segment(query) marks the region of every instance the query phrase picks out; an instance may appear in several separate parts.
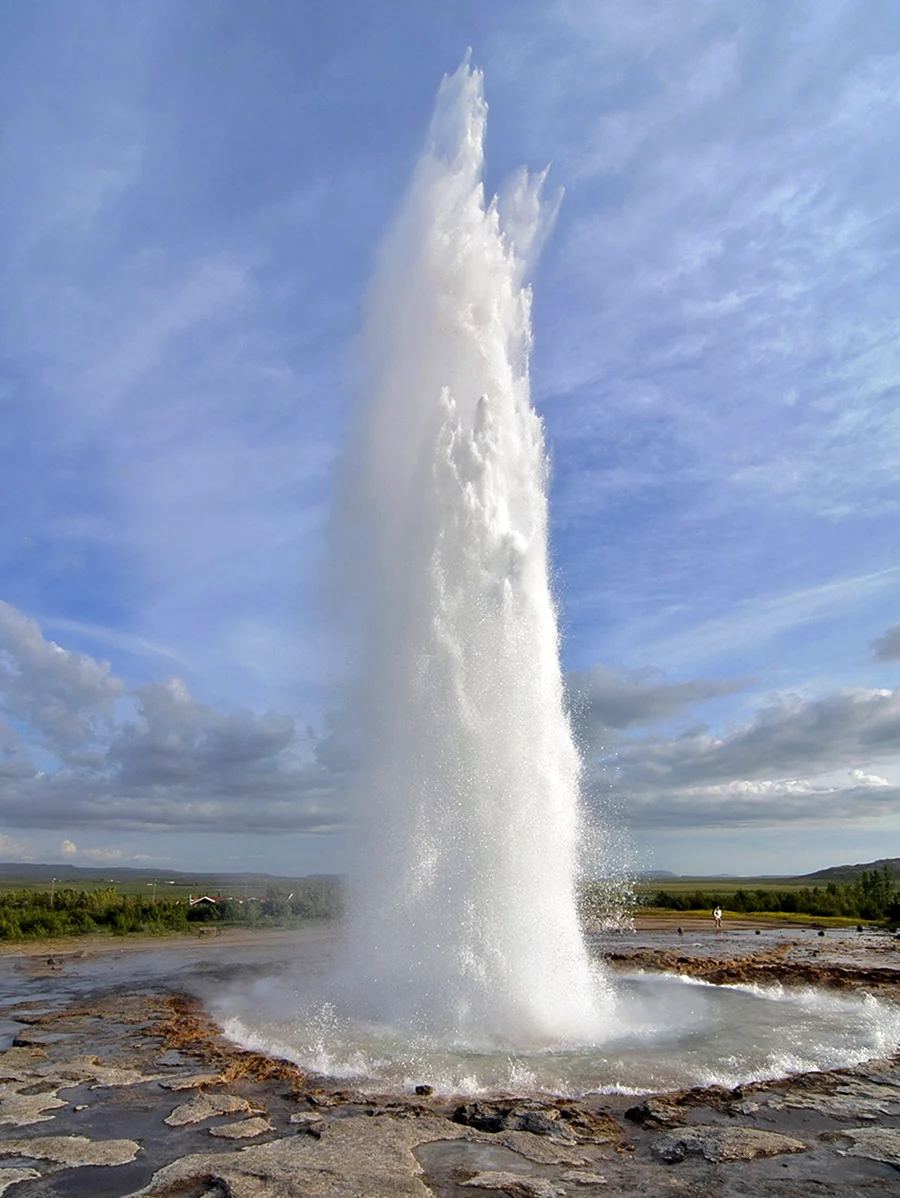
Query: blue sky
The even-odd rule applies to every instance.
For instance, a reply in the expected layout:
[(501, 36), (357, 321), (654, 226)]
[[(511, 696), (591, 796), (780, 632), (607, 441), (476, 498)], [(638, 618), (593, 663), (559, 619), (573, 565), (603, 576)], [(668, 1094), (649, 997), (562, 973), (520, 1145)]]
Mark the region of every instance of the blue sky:
[(899, 334), (900, 10), (892, 1), (636, 0), (427, 4), (266, 0), (144, 4), (0, 0), (0, 506), (0, 858), (305, 872), (341, 868), (346, 834), (341, 795), (352, 763), (333, 720), (346, 661), (324, 582), (333, 467), (345, 439), (356, 336), (375, 249), (418, 157), (438, 82), (472, 48), (488, 97), (488, 188), (525, 163), (566, 193), (535, 279), (533, 388), (552, 456), (553, 557), (564, 649), (587, 759), (586, 788), (627, 824), (639, 865), (688, 872), (788, 872), (900, 854), (900, 341)]

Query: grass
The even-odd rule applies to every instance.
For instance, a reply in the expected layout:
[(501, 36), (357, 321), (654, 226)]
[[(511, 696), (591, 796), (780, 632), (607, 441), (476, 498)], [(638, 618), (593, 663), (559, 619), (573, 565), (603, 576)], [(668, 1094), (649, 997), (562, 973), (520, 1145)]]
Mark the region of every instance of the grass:
[(699, 890), (720, 894), (733, 894), (740, 890), (749, 891), (761, 890), (770, 891), (798, 891), (816, 884), (807, 878), (762, 876), (762, 877), (719, 878), (715, 877), (689, 877), (650, 879), (641, 879), (636, 888), (643, 893), (653, 893), (664, 891), (674, 894), (691, 893)]
[(66, 889), (89, 893), (113, 888), (120, 897), (134, 899), (156, 899), (160, 901), (186, 901), (190, 898), (208, 895), (239, 899), (264, 897), (269, 890), (279, 890), (287, 894), (308, 879), (265, 876), (235, 879), (234, 875), (198, 875), (192, 879), (169, 882), (162, 871), (155, 884), (143, 878), (116, 877), (114, 872), (93, 877), (71, 876), (61, 867), (53, 887), (50, 879), (36, 878), (31, 875), (6, 875), (0, 879), (0, 894), (27, 889), (37, 892)]
[[(723, 922), (736, 921), (764, 924), (788, 924), (810, 927), (855, 928), (862, 923), (865, 927), (868, 921), (853, 918), (781, 912), (754, 912), (750, 913), (723, 909)], [(710, 908), (690, 910), (674, 910), (670, 908), (638, 907), (634, 911), (635, 916), (664, 919), (676, 924), (683, 919), (707, 919), (712, 927), (713, 922)]]

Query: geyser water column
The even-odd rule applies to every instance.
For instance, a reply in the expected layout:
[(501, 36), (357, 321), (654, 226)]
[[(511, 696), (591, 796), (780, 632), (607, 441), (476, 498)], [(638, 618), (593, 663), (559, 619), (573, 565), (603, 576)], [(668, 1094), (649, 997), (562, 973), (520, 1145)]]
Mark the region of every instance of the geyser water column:
[(369, 300), (364, 342), (366, 397), (346, 463), (345, 546), (352, 567), (344, 579), (358, 602), (362, 649), (352, 707), (363, 754), (356, 789), (359, 849), (354, 862), (345, 982), (353, 1011), (364, 1018), (455, 1043), (533, 1048), (594, 1039), (601, 1028), (603, 985), (587, 957), (575, 908), (575, 882), (580, 764), (563, 704), (556, 615), (548, 577), (547, 461), (540, 422), (529, 401), (530, 297), (524, 278), (548, 220), (540, 195), (543, 178), (519, 174), (504, 195), (486, 204), (481, 178), (486, 113), (481, 75), (466, 63), (440, 89), (426, 145), (399, 214), (382, 245)]

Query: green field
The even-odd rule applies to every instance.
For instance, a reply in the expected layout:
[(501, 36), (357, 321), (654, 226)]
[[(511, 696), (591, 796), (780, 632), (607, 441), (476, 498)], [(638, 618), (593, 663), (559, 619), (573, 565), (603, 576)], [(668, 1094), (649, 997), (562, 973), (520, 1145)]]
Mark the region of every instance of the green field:
[(636, 888), (642, 894), (651, 893), (662, 890), (675, 894), (684, 894), (698, 891), (713, 892), (720, 894), (733, 894), (740, 890), (790, 891), (803, 889), (816, 884), (808, 877), (782, 877), (772, 876), (750, 877), (692, 877), (680, 876), (676, 878), (663, 878), (641, 879)]
[(311, 879), (248, 873), (191, 873), (134, 869), (92, 869), (80, 867), (7, 864), (0, 864), (0, 894), (23, 890), (48, 891), (67, 889), (87, 892), (113, 890), (122, 898), (176, 902), (204, 896), (240, 899), (262, 898), (273, 892), (287, 894)]

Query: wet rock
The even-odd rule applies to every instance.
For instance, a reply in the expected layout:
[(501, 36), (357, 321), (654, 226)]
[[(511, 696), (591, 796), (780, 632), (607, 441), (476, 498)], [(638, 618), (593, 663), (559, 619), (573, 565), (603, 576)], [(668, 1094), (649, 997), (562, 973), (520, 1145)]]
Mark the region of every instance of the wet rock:
[(56, 1109), (66, 1106), (66, 1102), (57, 1097), (55, 1088), (32, 1094), (22, 1093), (21, 1083), (0, 1083), (0, 1125), (24, 1126), (52, 1119), (45, 1111)]
[(607, 1177), (591, 1172), (580, 1170), (569, 1170), (561, 1175), (560, 1180), (567, 1183), (578, 1185), (602, 1185), (607, 1184)]
[(40, 1179), (40, 1174), (35, 1170), (31, 1168), (4, 1168), (0, 1170), (0, 1195), (2, 1195), (12, 1186), (20, 1182)]
[(168, 1049), (154, 1060), (154, 1065), (158, 1067), (171, 1068), (187, 1065), (196, 1064), (192, 1058), (186, 1057), (183, 1053), (176, 1049)]
[(430, 1096), (433, 1092), (433, 1087), (426, 1084), (420, 1084), (415, 1086), (415, 1094), (421, 1096)]
[(16, 1047), (0, 1052), (0, 1081), (22, 1081), (32, 1076), (32, 1072), (36, 1065), (49, 1060), (48, 1054), (39, 1048), (27, 1047)]
[(221, 1083), (221, 1073), (203, 1073), (194, 1075), (159, 1079), (158, 1085), (170, 1091), (183, 1091), (200, 1088)]
[(100, 1088), (136, 1085), (149, 1080), (148, 1075), (141, 1070), (120, 1066), (102, 1064), (95, 1055), (84, 1055), (68, 1059), (58, 1066), (51, 1066), (38, 1072), (45, 1076), (50, 1076), (61, 1081), (89, 1084), (94, 1088)]
[(583, 1165), (588, 1163), (586, 1159), (576, 1148), (547, 1137), (537, 1136), (529, 1132), (510, 1130), (496, 1133), (495, 1141), (535, 1163), (544, 1164), (556, 1164)]
[(654, 1154), (667, 1163), (677, 1163), (692, 1155), (698, 1155), (713, 1163), (747, 1160), (805, 1151), (808, 1146), (803, 1142), (779, 1133), (750, 1128), (733, 1128), (717, 1126), (691, 1126), (662, 1134), (651, 1146)]
[(686, 1119), (686, 1112), (678, 1108), (672, 1100), (652, 1097), (639, 1104), (627, 1109), (624, 1113), (625, 1118), (646, 1128), (670, 1127), (684, 1123)]
[(849, 1129), (827, 1135), (829, 1140), (842, 1142), (848, 1146), (842, 1150), (845, 1155), (861, 1157), (889, 1164), (900, 1169), (900, 1128), (876, 1127)]
[(320, 1114), (313, 1112), (295, 1112), (290, 1117), (289, 1122), (297, 1127), (298, 1132), (308, 1134), (317, 1138), (321, 1137), (326, 1122)]
[(253, 1138), (274, 1130), (268, 1119), (262, 1116), (254, 1116), (247, 1119), (228, 1124), (210, 1128), (208, 1132), (211, 1136), (230, 1139), (244, 1139)]
[(560, 1112), (553, 1107), (543, 1109), (524, 1104), (510, 1103), (481, 1103), (477, 1102), (458, 1106), (452, 1116), (453, 1122), (473, 1127), (484, 1132), (496, 1133), (507, 1130), (516, 1131), (526, 1131), (536, 1135), (552, 1136), (567, 1139), (573, 1139), (573, 1132), (560, 1121)]
[(198, 1193), (226, 1193), (232, 1198), (346, 1198), (350, 1195), (364, 1195), (368, 1198), (433, 1198), (433, 1192), (421, 1182), (422, 1170), (412, 1151), (422, 1143), (468, 1137), (474, 1133), (435, 1115), (402, 1120), (386, 1115), (377, 1117), (355, 1116), (334, 1120), (321, 1140), (294, 1135), (261, 1145), (247, 1145), (240, 1152), (202, 1153), (185, 1157), (156, 1172), (149, 1185), (128, 1198), (146, 1198), (163, 1193), (189, 1193), (193, 1185)]
[(876, 1120), (882, 1114), (900, 1114), (900, 1093), (871, 1086), (858, 1085), (837, 1088), (833, 1093), (813, 1093), (797, 1090), (770, 1096), (765, 1105), (774, 1110), (798, 1109), (811, 1110), (834, 1119), (861, 1120)]
[(43, 1048), (56, 1042), (61, 1038), (40, 1029), (36, 1029), (29, 1027), (16, 1034), (12, 1042), (12, 1047), (36, 1047)]
[(198, 1123), (215, 1116), (250, 1112), (252, 1108), (247, 1100), (236, 1095), (199, 1093), (185, 1103), (175, 1108), (164, 1121), (168, 1126), (181, 1126)]
[(559, 1187), (544, 1179), (528, 1177), (517, 1173), (494, 1171), (486, 1171), (477, 1174), (468, 1180), (460, 1183), (463, 1187), (473, 1187), (487, 1190), (500, 1191), (515, 1198), (560, 1198), (566, 1194), (565, 1188)]
[(525, 1131), (534, 1135), (545, 1136), (569, 1142), (575, 1142), (575, 1133), (557, 1107), (515, 1102), (504, 1102), (486, 1103), (477, 1102), (458, 1106), (452, 1116), (453, 1121), (485, 1132), (496, 1133), (503, 1131)]
[(616, 1120), (607, 1112), (587, 1110), (573, 1103), (564, 1105), (560, 1109), (560, 1118), (565, 1121), (565, 1126), (571, 1130), (577, 1143), (605, 1144), (623, 1140), (623, 1130)]
[(0, 1155), (45, 1159), (68, 1167), (119, 1165), (133, 1161), (141, 1147), (134, 1140), (124, 1139), (95, 1141), (83, 1136), (49, 1136), (0, 1141)]

